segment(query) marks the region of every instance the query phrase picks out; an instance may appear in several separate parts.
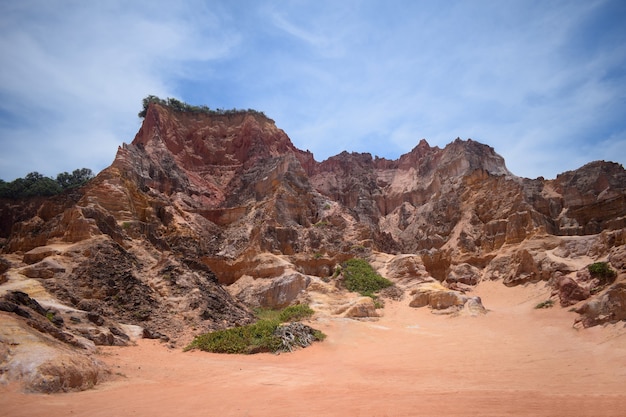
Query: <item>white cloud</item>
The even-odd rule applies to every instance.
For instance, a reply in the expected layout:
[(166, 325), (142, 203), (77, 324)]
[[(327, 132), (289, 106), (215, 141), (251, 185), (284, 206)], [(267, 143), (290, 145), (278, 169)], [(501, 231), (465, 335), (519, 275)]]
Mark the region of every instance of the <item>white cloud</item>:
[[(328, 138), (338, 131), (346, 134), (346, 143), (359, 151), (366, 142), (371, 153), (389, 155), (389, 142), (407, 152), (424, 136), (431, 144), (443, 146), (457, 136), (482, 140), (507, 157), (510, 169), (520, 175), (553, 177), (563, 168), (572, 169), (574, 161), (584, 161), (591, 154), (580, 154), (581, 144), (590, 139), (587, 135), (600, 125), (610, 123), (609, 119), (599, 113), (613, 104), (623, 106), (616, 97), (615, 84), (599, 82), (598, 77), (604, 69), (618, 66), (624, 59), (623, 48), (607, 47), (591, 56), (584, 51), (571, 51), (571, 34), (590, 12), (603, 4), (595, 2), (564, 9), (562, 4), (550, 3), (545, 10), (531, 10), (516, 2), (512, 11), (502, 6), (490, 16), (485, 7), (472, 11), (464, 7), (441, 16), (439, 21), (420, 18), (424, 26), (414, 25), (411, 19), (399, 19), (398, 26), (387, 28), (389, 39), (376, 40), (355, 56), (384, 57), (383, 61), (337, 62), (336, 78), (328, 90), (337, 93), (331, 98), (336, 104), (323, 117), (335, 117), (345, 128), (326, 124), (336, 130), (326, 132)], [(304, 138), (304, 142), (322, 145), (313, 153), (326, 155), (341, 145), (334, 142), (325, 145), (317, 138)], [(368, 133), (387, 132), (388, 139), (375, 146), (367, 141)], [(324, 133), (320, 128), (309, 130), (322, 137)]]
[[(1, 29), (0, 48), (5, 65), (0, 66), (0, 111), (9, 116), (0, 130), (3, 149), (9, 149), (9, 142), (18, 138), (29, 146), (19, 167), (3, 164), (0, 168), (0, 178), (13, 178), (34, 170), (44, 171), (48, 175), (85, 166), (98, 171), (111, 163), (119, 144), (131, 141), (138, 127), (136, 115), (141, 108), (141, 99), (149, 94), (176, 96), (176, 79), (192, 76), (185, 66), (187, 62), (223, 59), (237, 42), (237, 38), (217, 25), (217, 19), (207, 10), (164, 4), (154, 8), (153, 3), (133, 3), (136, 8), (130, 8), (123, 2), (108, 2), (101, 7), (88, 3), (65, 2), (53, 8), (45, 6), (50, 2), (26, 2), (18, 7), (6, 7)], [(14, 117), (20, 117), (21, 122), (17, 133), (11, 126)], [(143, 13), (147, 8), (159, 11), (150, 15)], [(38, 149), (47, 149), (46, 154), (39, 154)]]
[[(0, 138), (4, 149), (24, 150), (4, 145), (13, 137), (21, 137), (34, 157), (42, 136), (57, 143), (54, 149), (71, 148), (81, 152), (59, 154), (50, 174), (84, 165), (98, 170), (109, 164), (120, 142), (133, 140), (141, 98), (149, 94), (172, 96), (213, 107), (254, 107), (273, 117), (299, 147), (311, 150), (319, 160), (348, 149), (392, 158), (410, 150), (424, 137), (432, 145), (444, 146), (458, 136), (487, 142), (506, 158), (510, 170), (519, 175), (552, 177), (573, 164), (612, 155), (623, 162), (624, 115), (626, 42), (615, 1), (564, 2), (556, 0), (530, 4), (526, 1), (496, 2), (337, 2), (333, 1), (275, 2), (148, 2), (62, 3), (51, 6), (45, 1), (0, 5), (0, 49), (7, 64), (0, 66)], [(23, 174), (40, 166), (17, 171), (1, 161), (0, 178)]]

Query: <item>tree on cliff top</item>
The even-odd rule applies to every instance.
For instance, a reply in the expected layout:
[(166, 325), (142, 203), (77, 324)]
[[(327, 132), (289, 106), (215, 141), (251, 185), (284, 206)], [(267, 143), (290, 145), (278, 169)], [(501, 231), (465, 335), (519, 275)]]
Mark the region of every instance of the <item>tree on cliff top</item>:
[(36, 196), (50, 196), (58, 194), (64, 191), (82, 186), (94, 177), (92, 170), (87, 168), (75, 169), (71, 174), (66, 172), (57, 175), (56, 180), (50, 177), (46, 177), (35, 171), (28, 174), (23, 178), (19, 178), (10, 182), (6, 182), (0, 179), (0, 198), (21, 199)]
[(63, 190), (67, 189), (76, 188), (86, 183), (94, 177), (92, 170), (87, 168), (75, 169), (72, 173), (65, 172), (58, 174), (56, 178), (56, 182), (60, 185)]

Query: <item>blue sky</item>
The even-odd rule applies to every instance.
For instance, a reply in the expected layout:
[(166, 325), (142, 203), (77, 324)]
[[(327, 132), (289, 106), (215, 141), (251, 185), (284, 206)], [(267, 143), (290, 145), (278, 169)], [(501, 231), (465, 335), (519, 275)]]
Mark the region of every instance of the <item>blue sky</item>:
[(83, 167), (99, 172), (113, 161), (118, 145), (131, 142), (142, 121), (137, 116), (143, 97), (152, 94), (216, 108), (253, 108), (267, 113), (299, 148), (311, 150), (319, 162), (346, 149), (394, 159), (411, 150), (423, 137), (433, 146), (444, 146), (457, 137), (474, 139), (494, 147), (506, 160), (508, 169), (518, 176), (553, 178), (560, 173), (599, 159), (626, 162), (626, 2), (603, 0), (483, 0), (240, 1), (83, 1), (24, 0), (0, 3), (0, 178), (9, 181), (35, 170), (49, 176)]

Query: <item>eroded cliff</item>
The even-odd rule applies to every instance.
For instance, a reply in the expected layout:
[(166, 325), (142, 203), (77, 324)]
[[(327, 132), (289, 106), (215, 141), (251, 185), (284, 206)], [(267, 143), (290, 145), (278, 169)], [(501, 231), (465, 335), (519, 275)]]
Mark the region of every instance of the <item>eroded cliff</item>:
[[(3, 202), (0, 208), (4, 284), (0, 289), (6, 298), (18, 290), (48, 301), (50, 311), (66, 318), (55, 327), (80, 339), (84, 346), (121, 343), (131, 339), (119, 324), (140, 326), (143, 336), (165, 339), (173, 346), (203, 331), (243, 324), (253, 319), (250, 308), (258, 306), (275, 307), (297, 302), (313, 302), (320, 314), (374, 317), (379, 314), (373, 301), (346, 292), (335, 272), (338, 265), (352, 257), (366, 258), (396, 285), (383, 296), (408, 299), (413, 306), (425, 306), (454, 313), (484, 314), (480, 301), (464, 294), (482, 280), (499, 280), (509, 286), (543, 281), (554, 290), (554, 298), (581, 313), (576, 322), (586, 326), (626, 318), (626, 171), (618, 164), (596, 161), (551, 180), (520, 178), (509, 172), (495, 149), (472, 140), (457, 139), (442, 149), (421, 141), (412, 151), (393, 161), (347, 151), (318, 163), (311, 153), (298, 150), (283, 131), (261, 113), (244, 111), (221, 114), (177, 110), (155, 102), (147, 107), (143, 124), (132, 143), (121, 146), (112, 165), (79, 190), (53, 198)], [(588, 275), (587, 265), (605, 261), (616, 273), (609, 283)], [(15, 316), (14, 302), (0, 312), (3, 318)], [(3, 357), (5, 363), (16, 355), (8, 347)]]

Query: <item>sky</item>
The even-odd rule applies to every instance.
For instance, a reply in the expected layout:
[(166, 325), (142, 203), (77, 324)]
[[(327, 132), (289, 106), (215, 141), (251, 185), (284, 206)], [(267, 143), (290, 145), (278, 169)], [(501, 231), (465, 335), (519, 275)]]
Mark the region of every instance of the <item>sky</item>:
[(626, 2), (622, 0), (348, 0), (276, 1), (250, 0), (144, 1), (22, 0), (0, 1), (0, 179), (9, 181), (35, 171), (51, 177), (83, 167), (98, 172), (112, 163), (119, 145), (132, 141), (141, 124), (142, 99), (147, 96), (173, 97), (191, 104), (227, 109), (257, 109), (273, 119), (299, 149), (310, 150), (319, 162), (342, 151), (367, 153), (394, 160), (426, 139), (431, 146), (443, 147), (458, 137), (484, 142), (505, 158), (508, 169), (517, 176), (550, 178), (598, 159), (626, 164)]

